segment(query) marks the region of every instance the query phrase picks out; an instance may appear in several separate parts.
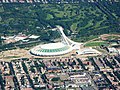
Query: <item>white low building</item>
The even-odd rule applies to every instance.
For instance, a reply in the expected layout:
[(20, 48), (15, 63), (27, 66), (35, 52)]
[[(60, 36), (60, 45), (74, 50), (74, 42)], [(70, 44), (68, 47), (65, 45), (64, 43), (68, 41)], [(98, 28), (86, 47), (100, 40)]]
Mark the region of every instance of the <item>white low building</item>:
[(95, 49), (89, 48), (85, 48), (83, 49), (78, 50), (75, 52), (79, 55), (92, 54), (100, 54), (100, 52)]
[(118, 53), (118, 50), (114, 48), (108, 48), (108, 52), (111, 53)]
[(34, 35), (32, 35), (28, 38), (32, 39), (36, 39), (40, 37), (41, 36)]
[(83, 73), (81, 74), (75, 74), (74, 76), (74, 74), (70, 76), (71, 82), (72, 80), (75, 84), (81, 86), (79, 87), (85, 86), (89, 86), (87, 85), (91, 84), (91, 81), (87, 74), (88, 73)]

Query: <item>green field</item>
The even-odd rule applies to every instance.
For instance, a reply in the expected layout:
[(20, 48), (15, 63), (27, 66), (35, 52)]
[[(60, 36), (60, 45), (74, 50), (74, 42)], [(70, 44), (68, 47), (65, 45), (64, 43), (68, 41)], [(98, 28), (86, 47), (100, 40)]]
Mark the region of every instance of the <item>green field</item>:
[[(61, 25), (65, 30), (63, 31), (67, 32), (67, 35), (71, 35), (71, 33), (77, 33), (77, 35), (72, 38), (78, 41), (86, 41), (90, 39), (92, 36), (92, 38), (102, 34), (111, 33), (120, 33), (118, 22), (120, 21), (120, 17), (116, 14), (118, 12), (115, 12), (116, 9), (112, 12), (111, 13), (116, 19), (105, 13), (99, 8), (94, 4), (81, 2), (80, 4), (34, 4), (36, 5), (28, 4), (1, 4), (0, 7), (0, 35), (4, 35), (2, 34), (4, 33), (8, 35), (15, 34), (22, 32), (26, 34), (31, 34), (40, 35), (42, 40), (46, 39), (49, 40), (51, 39), (49, 35), (51, 35), (51, 33), (44, 31), (50, 27), (52, 28), (56, 26), (57, 25)], [(55, 37), (57, 36), (53, 35), (53, 39)]]
[(89, 42), (84, 45), (86, 47), (97, 46), (106, 45), (108, 43), (104, 41), (95, 41), (93, 42)]
[(7, 59), (16, 58), (17, 58), (21, 57), (19, 56), (8, 56), (3, 58)]

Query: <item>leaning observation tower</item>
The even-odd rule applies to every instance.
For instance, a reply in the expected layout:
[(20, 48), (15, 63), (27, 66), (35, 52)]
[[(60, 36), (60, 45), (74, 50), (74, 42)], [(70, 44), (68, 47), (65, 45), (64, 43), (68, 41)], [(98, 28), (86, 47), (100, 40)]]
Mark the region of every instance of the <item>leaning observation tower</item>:
[(64, 55), (71, 52), (71, 51), (75, 50), (79, 50), (82, 43), (78, 43), (71, 40), (65, 35), (63, 31), (64, 29), (60, 26), (55, 26), (57, 27), (52, 30), (56, 30), (60, 33), (61, 37), (61, 41), (56, 43), (50, 43), (36, 46), (30, 50), (30, 52), (32, 55), (39, 56), (46, 56), (44, 57), (49, 56), (57, 56)]

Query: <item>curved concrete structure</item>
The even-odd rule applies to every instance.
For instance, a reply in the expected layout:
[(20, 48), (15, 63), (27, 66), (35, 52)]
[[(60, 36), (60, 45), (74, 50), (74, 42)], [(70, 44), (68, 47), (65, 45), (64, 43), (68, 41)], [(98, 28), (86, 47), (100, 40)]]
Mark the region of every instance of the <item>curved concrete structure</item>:
[(64, 34), (63, 29), (61, 26), (57, 26), (57, 28), (52, 29), (54, 30), (58, 30), (62, 38), (61, 42), (53, 43), (46, 44), (40, 45), (37, 46), (31, 49), (30, 52), (31, 54), (39, 56), (57, 56), (66, 54), (70, 52), (74, 49), (80, 49), (80, 47), (81, 43), (78, 43), (73, 41), (68, 38), (66, 38), (68, 37)]

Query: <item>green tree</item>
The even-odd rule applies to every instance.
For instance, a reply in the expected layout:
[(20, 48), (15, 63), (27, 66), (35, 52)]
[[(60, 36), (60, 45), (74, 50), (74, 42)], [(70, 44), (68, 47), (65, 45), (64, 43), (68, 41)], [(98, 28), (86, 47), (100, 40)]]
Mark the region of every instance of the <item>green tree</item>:
[(0, 45), (2, 45), (2, 39), (0, 35)]

